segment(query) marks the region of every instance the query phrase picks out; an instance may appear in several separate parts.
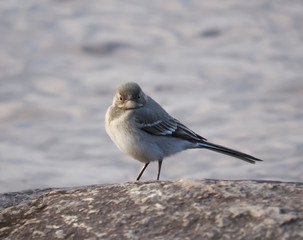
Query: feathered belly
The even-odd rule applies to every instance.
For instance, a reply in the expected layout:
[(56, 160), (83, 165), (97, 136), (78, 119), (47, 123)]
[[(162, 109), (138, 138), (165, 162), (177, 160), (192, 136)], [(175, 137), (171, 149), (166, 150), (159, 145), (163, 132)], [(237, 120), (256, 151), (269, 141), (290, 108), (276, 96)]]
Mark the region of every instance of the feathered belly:
[(148, 163), (146, 162), (156, 161), (163, 158), (163, 153), (159, 147), (156, 143), (147, 133), (143, 132), (131, 131), (132, 128), (130, 126), (126, 126), (122, 129), (122, 125), (116, 124), (111, 124), (109, 135), (113, 141), (121, 151), (127, 154), (137, 160), (141, 162)]

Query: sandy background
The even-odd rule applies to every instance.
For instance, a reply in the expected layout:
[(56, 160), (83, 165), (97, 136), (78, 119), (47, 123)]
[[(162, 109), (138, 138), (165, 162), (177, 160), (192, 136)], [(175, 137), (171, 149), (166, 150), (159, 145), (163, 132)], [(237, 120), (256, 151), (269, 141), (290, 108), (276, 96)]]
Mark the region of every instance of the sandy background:
[[(265, 179), (291, 181), (303, 181), (303, 6), (302, 0), (212, 1), (135, 1), (101, 0), (89, 1), (71, 0), (35, 1), (12, 0), (0, 2), (0, 192), (42, 187), (58, 187), (105, 183), (117, 183), (134, 180), (143, 165), (119, 151), (106, 134), (104, 128), (104, 115), (119, 84), (128, 81), (137, 81), (146, 93), (162, 104), (168, 112), (210, 141), (244, 151), (264, 159), (263, 163), (251, 165), (233, 158), (204, 150), (190, 150), (166, 159), (163, 164), (161, 179), (187, 178), (244, 179)], [(142, 179), (156, 179), (157, 163), (149, 166)]]

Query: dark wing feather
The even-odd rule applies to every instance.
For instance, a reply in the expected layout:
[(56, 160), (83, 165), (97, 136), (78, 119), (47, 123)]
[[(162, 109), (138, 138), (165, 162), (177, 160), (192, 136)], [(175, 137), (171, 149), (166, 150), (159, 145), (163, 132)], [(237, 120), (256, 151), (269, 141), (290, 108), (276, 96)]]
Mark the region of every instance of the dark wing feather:
[(179, 120), (173, 119), (175, 120), (177, 124), (177, 128), (175, 132), (171, 135), (174, 137), (181, 138), (187, 140), (191, 142), (194, 142), (207, 141), (206, 139), (201, 136), (197, 134), (193, 131), (191, 130), (187, 127), (178, 121)]
[(168, 120), (159, 120), (154, 122), (142, 124), (141, 127), (141, 129), (151, 134), (161, 136), (170, 136), (175, 132), (177, 128), (177, 124), (171, 119), (166, 119)]
[(169, 118), (169, 119), (162, 120), (158, 120), (153, 122), (145, 123), (141, 122), (140, 124), (140, 128), (146, 132), (147, 132), (154, 135), (161, 136), (173, 137), (183, 139), (191, 142), (195, 142), (206, 141), (206, 139), (200, 136), (188, 128), (177, 120), (173, 118)]
[(145, 107), (137, 110), (134, 112), (135, 120), (138, 124), (138, 127), (144, 131), (150, 134), (161, 136), (173, 137), (183, 139), (191, 142), (195, 142), (206, 141), (206, 139), (200, 136), (188, 128), (180, 122), (169, 115), (159, 104), (155, 102), (152, 98), (148, 97), (148, 101)]

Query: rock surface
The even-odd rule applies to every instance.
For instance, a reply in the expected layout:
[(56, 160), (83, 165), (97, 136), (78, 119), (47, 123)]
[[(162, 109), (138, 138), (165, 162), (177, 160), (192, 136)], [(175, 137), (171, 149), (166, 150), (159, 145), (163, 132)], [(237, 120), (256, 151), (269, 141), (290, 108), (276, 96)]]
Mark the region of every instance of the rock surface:
[(43, 194), (57, 189), (52, 188), (48, 188), (46, 189), (38, 189), (28, 190), (17, 192), (13, 192), (0, 194), (0, 211), (6, 208), (24, 203), (37, 198)]
[(205, 180), (174, 180), (176, 181), (140, 182), (133, 182), (122, 184), (103, 186), (95, 186), (79, 189), (54, 191), (44, 194), (37, 199), (23, 204), (5, 209), (0, 214), (0, 239), (303, 239), (303, 183), (288, 183), (264, 181), (227, 181)]
[[(52, 191), (61, 190), (72, 190), (86, 188), (92, 188), (97, 186), (95, 185), (89, 185), (91, 186), (78, 187), (74, 187), (54, 188), (34, 189), (26, 190), (17, 192), (1, 193), (0, 194), (0, 211), (6, 208), (28, 202), (28, 201), (36, 199), (41, 196), (41, 195)], [(108, 184), (104, 184), (101, 186), (105, 186)], [(102, 185), (98, 185), (99, 187)]]

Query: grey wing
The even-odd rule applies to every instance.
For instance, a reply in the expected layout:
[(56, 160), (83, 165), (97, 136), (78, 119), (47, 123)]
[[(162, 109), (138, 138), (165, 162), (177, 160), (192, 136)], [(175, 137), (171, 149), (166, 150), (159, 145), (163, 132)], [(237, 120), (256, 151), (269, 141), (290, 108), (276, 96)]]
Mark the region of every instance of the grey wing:
[(196, 142), (207, 141), (207, 139), (206, 139), (201, 136), (197, 134), (193, 131), (191, 130), (180, 122), (178, 120), (174, 119), (177, 123), (177, 128), (173, 135), (173, 137), (176, 137), (184, 139), (192, 142)]
[(172, 136), (173, 134), (177, 129), (177, 123), (172, 119), (167, 119), (165, 120), (158, 120), (153, 122), (147, 123), (142, 125), (141, 129), (151, 134), (161, 136)]
[(188, 128), (176, 119), (173, 118), (165, 112), (162, 112), (162, 114), (156, 114), (151, 110), (146, 110), (143, 112), (138, 112), (136, 115), (136, 121), (141, 129), (146, 132), (153, 135), (162, 136), (173, 137), (183, 139), (192, 142), (197, 142), (206, 141), (206, 139), (200, 136)]

